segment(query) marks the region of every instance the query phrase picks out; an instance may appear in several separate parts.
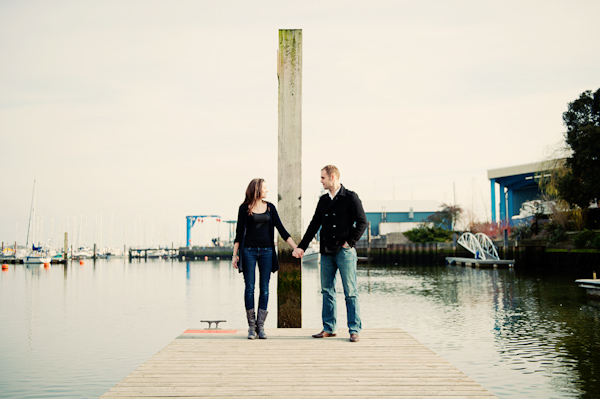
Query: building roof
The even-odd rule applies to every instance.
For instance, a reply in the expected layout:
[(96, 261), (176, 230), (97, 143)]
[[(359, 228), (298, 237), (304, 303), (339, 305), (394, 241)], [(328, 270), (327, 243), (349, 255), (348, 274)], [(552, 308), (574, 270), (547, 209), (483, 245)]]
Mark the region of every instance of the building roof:
[(564, 162), (564, 159), (558, 159), (556, 160), (551, 160), (513, 166), (488, 170), (488, 179), (495, 179), (503, 177), (511, 176), (534, 173), (552, 169), (556, 168), (558, 162), (559, 163)]
[(364, 200), (366, 201), (362, 201), (364, 209), (366, 213), (394, 212), (399, 213), (407, 213), (411, 211), (416, 212), (436, 212), (440, 210), (441, 204), (439, 201), (433, 200), (420, 200), (374, 201)]

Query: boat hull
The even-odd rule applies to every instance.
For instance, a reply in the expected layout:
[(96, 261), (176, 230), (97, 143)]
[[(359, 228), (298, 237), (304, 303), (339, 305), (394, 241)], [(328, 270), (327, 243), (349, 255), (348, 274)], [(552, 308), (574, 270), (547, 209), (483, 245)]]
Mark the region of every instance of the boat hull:
[(305, 252), (302, 258), (302, 262), (305, 263), (318, 263), (320, 260), (320, 254), (319, 250), (313, 247), (309, 247)]
[(23, 260), (23, 264), (30, 265), (41, 265), (52, 262), (50, 261), (52, 260), (48, 257), (28, 257)]

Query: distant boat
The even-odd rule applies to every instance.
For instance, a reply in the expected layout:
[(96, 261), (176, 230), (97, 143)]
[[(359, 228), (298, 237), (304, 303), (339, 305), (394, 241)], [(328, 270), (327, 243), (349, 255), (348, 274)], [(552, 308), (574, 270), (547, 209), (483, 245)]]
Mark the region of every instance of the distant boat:
[(1, 255), (4, 257), (13, 257), (15, 256), (15, 252), (13, 248), (9, 247), (7, 247), (2, 250)]
[[(32, 248), (29, 252), (23, 259), (23, 263), (27, 265), (38, 265), (40, 266), (47, 263), (50, 263), (50, 257), (47, 250), (42, 250), (42, 247), (36, 247), (35, 244), (32, 244)], [(32, 199), (28, 228), (26, 247), (27, 249), (29, 246), (29, 240), (30, 230), (32, 230), (32, 235), (35, 230), (35, 225), (33, 229), (31, 225), (35, 223), (35, 189), (36, 181), (34, 180)], [(35, 238), (32, 238), (32, 242), (35, 242)]]
[(320, 260), (320, 252), (319, 245), (315, 243), (312, 243), (306, 250), (304, 253), (302, 260), (303, 263), (318, 263)]
[(166, 259), (168, 255), (166, 251), (163, 249), (156, 249), (158, 250), (154, 250), (148, 251), (148, 258), (152, 258), (153, 259), (158, 258), (162, 258)]
[(44, 250), (40, 247), (36, 247), (33, 244), (32, 249), (29, 253), (23, 260), (24, 264), (29, 265), (41, 265), (46, 264), (51, 262), (51, 259), (47, 251)]
[(59, 252), (57, 253), (51, 257), (51, 263), (55, 264), (60, 263), (66, 263), (67, 259), (65, 257), (63, 252)]
[(76, 259), (79, 260), (92, 258), (94, 254), (93, 255), (93, 250), (88, 247), (83, 246), (73, 251), (72, 255), (72, 259)]
[(4, 262), (9, 263), (17, 263), (22, 257), (21, 258), (17, 257), (14, 250), (12, 248), (8, 247), (7, 246), (0, 254), (0, 261), (4, 263)]

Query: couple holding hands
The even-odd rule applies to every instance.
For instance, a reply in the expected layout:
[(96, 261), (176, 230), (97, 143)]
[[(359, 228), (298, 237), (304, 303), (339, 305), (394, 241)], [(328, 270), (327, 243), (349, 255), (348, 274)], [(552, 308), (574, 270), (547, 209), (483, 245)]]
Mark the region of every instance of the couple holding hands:
[[(367, 227), (367, 220), (360, 199), (356, 193), (347, 189), (339, 183), (340, 174), (338, 168), (329, 164), (321, 170), (321, 184), (329, 192), (320, 197), (313, 217), (301, 242), (297, 245), (285, 229), (273, 204), (265, 200), (267, 193), (266, 182), (262, 179), (253, 179), (247, 188), (244, 202), (239, 208), (232, 260), (233, 266), (243, 273), (245, 282), (244, 300), (249, 327), (247, 339), (266, 339), (264, 325), (267, 315), (270, 274), (280, 269), (274, 245), (274, 227), (280, 235), (293, 249), (293, 256), (301, 259), (310, 242), (321, 227), (320, 240), (321, 267), (320, 274), (323, 301), (322, 314), (323, 328), (321, 332), (311, 336), (315, 338), (336, 337), (336, 299), (335, 282), (338, 269), (342, 280), (346, 303), (348, 326), (351, 342), (358, 342), (361, 326), (356, 277), (357, 255), (354, 247)], [(259, 289), (258, 311), (256, 314), (254, 296), (257, 264), (258, 265)]]

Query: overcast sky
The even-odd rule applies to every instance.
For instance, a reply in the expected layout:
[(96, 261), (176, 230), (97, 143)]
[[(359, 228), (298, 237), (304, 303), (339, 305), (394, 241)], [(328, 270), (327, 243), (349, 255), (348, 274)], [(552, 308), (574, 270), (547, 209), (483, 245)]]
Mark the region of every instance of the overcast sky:
[(303, 210), (305, 224), (312, 214), (320, 189), (320, 167), (333, 163), (341, 169), (341, 182), (365, 200), (422, 199), (456, 202), (482, 220), (490, 219), (489, 169), (541, 161), (563, 141), (562, 113), (581, 92), (600, 88), (600, 54), (598, 50), (600, 3), (596, 0), (544, 1), (301, 1), (154, 1), (150, 0), (46, 1), (0, 1), (0, 138), (3, 174), (0, 213), (0, 240), (25, 243), (34, 178), (37, 182), (36, 209), (45, 242), (68, 230), (74, 239), (99, 242), (101, 225), (103, 245), (185, 243), (185, 215), (219, 214), (225, 219), (234, 219), (248, 183), (254, 176), (267, 179), (270, 201), (277, 200), (277, 54), (279, 29), (303, 29)]

